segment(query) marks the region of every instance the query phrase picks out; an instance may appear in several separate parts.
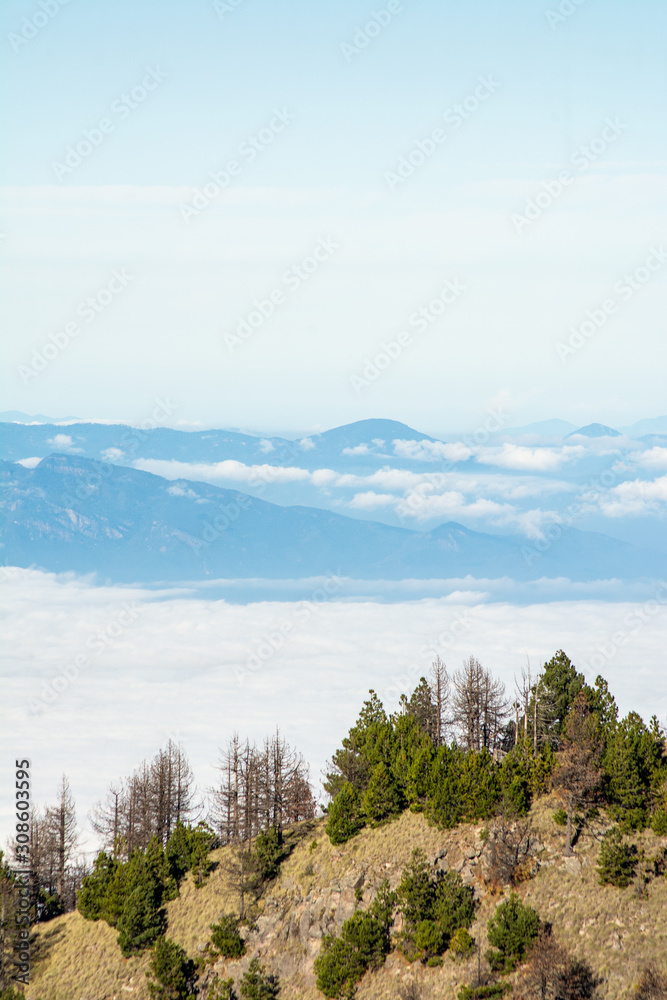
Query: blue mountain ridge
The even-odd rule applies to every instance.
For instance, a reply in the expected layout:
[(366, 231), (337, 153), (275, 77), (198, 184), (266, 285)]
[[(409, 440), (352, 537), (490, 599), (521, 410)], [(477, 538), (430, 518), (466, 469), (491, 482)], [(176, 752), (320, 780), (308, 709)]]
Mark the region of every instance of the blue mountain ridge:
[(185, 480), (172, 481), (136, 469), (96, 462), (81, 456), (51, 454), (31, 470), (14, 463), (0, 462), (3, 564), (62, 572), (95, 573), (101, 581), (150, 583), (227, 578), (300, 578), (331, 573), (368, 580), (441, 579), (470, 575), (479, 578), (529, 580), (544, 577), (564, 577), (575, 580), (656, 578), (662, 572), (664, 557), (598, 533), (569, 529), (542, 553), (524, 538), (478, 533), (451, 521), (425, 533), (302, 506), (283, 507), (236, 491)]

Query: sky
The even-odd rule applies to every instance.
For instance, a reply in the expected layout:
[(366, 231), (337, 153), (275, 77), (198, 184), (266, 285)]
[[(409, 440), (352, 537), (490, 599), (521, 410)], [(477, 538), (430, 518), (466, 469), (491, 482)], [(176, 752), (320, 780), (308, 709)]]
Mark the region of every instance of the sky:
[(494, 399), (504, 398), (518, 424), (552, 417), (620, 426), (665, 412), (663, 324), (667, 246), (664, 113), (666, 7), (651, 0), (584, 0), (442, 3), (431, 0), (359, 0), (113, 3), (7, 0), (1, 10), (4, 157), (0, 171), (0, 246), (5, 329), (4, 408), (51, 415), (140, 420), (163, 397), (176, 403), (181, 424), (308, 432), (372, 416), (394, 417), (431, 434), (477, 427)]

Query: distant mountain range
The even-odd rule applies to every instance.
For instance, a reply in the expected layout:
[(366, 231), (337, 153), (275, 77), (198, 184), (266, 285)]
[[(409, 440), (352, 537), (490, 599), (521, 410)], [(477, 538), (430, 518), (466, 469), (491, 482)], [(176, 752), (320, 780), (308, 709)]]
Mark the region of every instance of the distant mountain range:
[[(0, 477), (2, 484), (3, 562), (7, 565), (98, 574), (99, 581), (156, 583), (221, 578), (299, 578), (330, 573), (371, 580), (436, 579), (458, 577), (531, 579), (562, 576), (578, 582), (600, 579), (657, 577), (664, 569), (664, 557), (598, 533), (568, 529), (542, 553), (523, 538), (483, 534), (451, 521), (425, 533), (366, 520), (361, 521), (324, 510), (298, 506), (282, 507), (236, 491), (185, 480), (169, 480), (138, 470), (96, 462), (81, 456), (54, 453), (31, 469), (15, 463), (0, 461)], [(341, 429), (350, 443), (354, 440), (349, 431)]]

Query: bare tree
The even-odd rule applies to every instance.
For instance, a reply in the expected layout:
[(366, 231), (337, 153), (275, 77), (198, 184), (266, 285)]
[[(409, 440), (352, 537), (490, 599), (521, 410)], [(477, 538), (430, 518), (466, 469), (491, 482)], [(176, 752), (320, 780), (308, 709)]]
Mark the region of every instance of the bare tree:
[(188, 822), (197, 813), (195, 780), (189, 762), (181, 746), (170, 740), (164, 749), (160, 750), (150, 762), (143, 761), (133, 773), (119, 783), (111, 785), (104, 800), (96, 804), (91, 813), (91, 824), (103, 843), (104, 848), (115, 856), (128, 858), (136, 848), (145, 848), (154, 836), (164, 845), (178, 822)]
[(67, 777), (63, 774), (57, 793), (57, 804), (46, 808), (46, 831), (51, 852), (55, 855), (55, 873), (56, 891), (66, 908), (73, 907), (75, 900), (65, 900), (67, 872), (73, 861), (79, 840), (77, 830), (75, 805)]
[(431, 665), (430, 678), (430, 686), (435, 709), (435, 731), (433, 735), (435, 747), (440, 746), (445, 743), (452, 724), (450, 703), (451, 691), (451, 682), (445, 662), (438, 655)]
[(592, 797), (599, 783), (602, 772), (600, 766), (602, 751), (602, 743), (597, 731), (597, 718), (590, 713), (584, 693), (580, 690), (567, 716), (565, 733), (558, 757), (559, 762), (552, 778), (554, 787), (560, 788), (565, 800), (567, 815), (565, 855), (572, 855), (572, 837), (573, 819), (577, 806), (586, 802)]
[(471, 656), (463, 664), (462, 668), (456, 671), (453, 678), (454, 693), (453, 702), (453, 718), (457, 734), (463, 747), (468, 750), (493, 750), (499, 743), (499, 739), (508, 715), (508, 701), (506, 697), (504, 684), (493, 676), (476, 658)]

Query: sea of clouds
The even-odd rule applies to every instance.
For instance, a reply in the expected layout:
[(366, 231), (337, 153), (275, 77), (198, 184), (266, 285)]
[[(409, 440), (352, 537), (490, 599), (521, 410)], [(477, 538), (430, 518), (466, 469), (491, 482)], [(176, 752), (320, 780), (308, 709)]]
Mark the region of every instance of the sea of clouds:
[[(235, 730), (258, 741), (278, 725), (289, 742), (299, 747), (311, 763), (311, 778), (318, 785), (325, 764), (356, 717), (369, 688), (375, 689), (390, 710), (396, 709), (401, 692), (409, 692), (437, 654), (453, 669), (472, 653), (504, 680), (509, 690), (528, 658), (533, 671), (562, 647), (591, 682), (599, 672), (608, 679), (623, 713), (635, 708), (647, 719), (655, 713), (664, 724), (667, 718), (667, 674), (664, 657), (667, 587), (637, 592), (636, 601), (586, 599), (517, 604), (504, 599), (490, 602), (483, 588), (390, 603), (362, 599), (346, 600), (335, 578), (314, 583), (304, 599), (260, 601), (242, 604), (202, 597), (187, 588), (162, 592), (126, 587), (100, 587), (72, 575), (57, 576), (30, 570), (7, 570), (3, 584), (6, 695), (2, 708), (2, 789), (11, 789), (13, 758), (31, 758), (35, 801), (51, 801), (62, 772), (70, 778), (81, 822), (109, 784), (123, 776), (170, 739), (184, 743), (202, 792), (215, 781), (218, 750)], [(2, 793), (1, 842), (11, 828), (10, 796)], [(84, 842), (88, 851), (95, 845), (88, 828)]]

